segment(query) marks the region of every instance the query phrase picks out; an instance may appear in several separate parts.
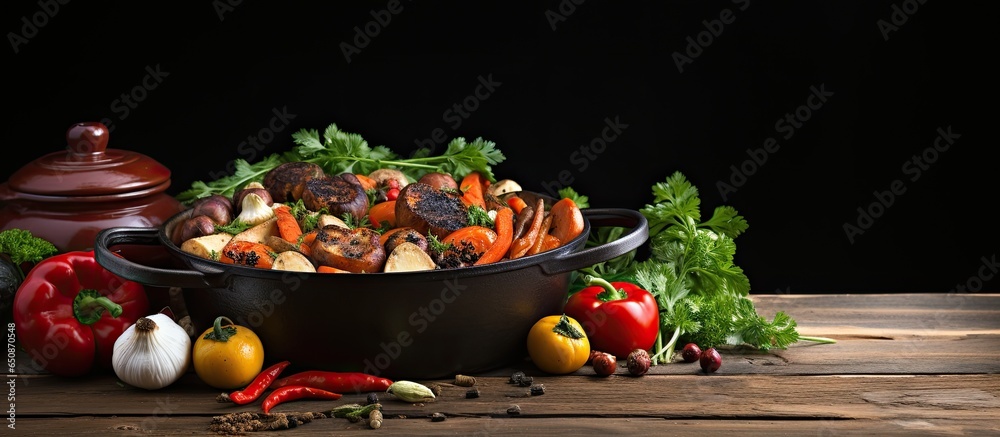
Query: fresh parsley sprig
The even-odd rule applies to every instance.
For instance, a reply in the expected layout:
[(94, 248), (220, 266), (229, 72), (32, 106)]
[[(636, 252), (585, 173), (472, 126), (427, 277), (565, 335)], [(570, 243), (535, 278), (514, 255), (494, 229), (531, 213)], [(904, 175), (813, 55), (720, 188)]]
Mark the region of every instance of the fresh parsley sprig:
[(494, 143), (478, 137), (470, 143), (460, 137), (452, 139), (441, 154), (433, 155), (434, 150), (430, 148), (417, 149), (409, 158), (403, 158), (384, 145), (372, 146), (358, 134), (344, 131), (338, 128), (336, 124), (329, 124), (321, 135), (317, 129), (302, 129), (292, 134), (292, 139), (295, 145), (292, 149), (283, 153), (274, 153), (260, 161), (252, 164), (242, 159), (234, 159), (235, 173), (208, 182), (195, 181), (190, 188), (179, 193), (176, 198), (184, 204), (191, 204), (197, 199), (216, 194), (231, 197), (236, 190), (253, 181), (261, 182), (266, 173), (283, 163), (299, 161), (312, 162), (322, 167), (325, 172), (332, 175), (348, 172), (366, 174), (381, 168), (396, 168), (413, 180), (417, 180), (426, 173), (433, 172), (447, 173), (459, 180), (473, 171), (481, 172), (490, 182), (496, 180), (491, 168), (507, 159)]
[[(750, 346), (762, 350), (786, 347), (798, 341), (833, 343), (833, 339), (799, 336), (794, 320), (784, 312), (778, 312), (771, 321), (757, 314), (753, 301), (749, 298), (750, 284), (743, 270), (735, 264), (735, 238), (748, 229), (747, 221), (730, 206), (715, 207), (711, 218), (702, 221), (699, 192), (679, 171), (652, 187), (653, 201), (639, 211), (647, 218), (649, 230), (649, 257), (643, 261), (626, 260), (612, 264), (604, 263), (581, 271), (589, 274), (600, 273), (633, 280), (656, 297), (661, 315), (661, 328), (652, 356), (654, 364), (670, 359), (680, 338), (705, 348), (720, 346)], [(605, 242), (618, 238), (621, 228), (599, 228), (592, 235)], [(600, 244), (600, 240), (587, 243)]]

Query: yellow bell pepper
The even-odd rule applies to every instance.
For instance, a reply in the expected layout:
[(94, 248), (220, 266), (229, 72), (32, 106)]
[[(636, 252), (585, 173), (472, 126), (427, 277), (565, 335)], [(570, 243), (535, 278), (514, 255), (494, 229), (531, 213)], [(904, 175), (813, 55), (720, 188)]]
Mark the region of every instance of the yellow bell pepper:
[(590, 344), (583, 328), (576, 320), (563, 314), (544, 317), (535, 323), (529, 332), (527, 342), (528, 351), (532, 360), (539, 369), (545, 372), (553, 374), (564, 374), (571, 373), (583, 367), (586, 363), (590, 354)]
[[(234, 324), (227, 317), (221, 316), (215, 319), (214, 326), (205, 330), (203, 334), (197, 338), (193, 347), (192, 358), (194, 370), (202, 381), (215, 388), (227, 390), (242, 388), (248, 385), (262, 371), (264, 360), (264, 351), (261, 340), (253, 331), (248, 328)], [(225, 326), (221, 325), (223, 320), (229, 323)]]

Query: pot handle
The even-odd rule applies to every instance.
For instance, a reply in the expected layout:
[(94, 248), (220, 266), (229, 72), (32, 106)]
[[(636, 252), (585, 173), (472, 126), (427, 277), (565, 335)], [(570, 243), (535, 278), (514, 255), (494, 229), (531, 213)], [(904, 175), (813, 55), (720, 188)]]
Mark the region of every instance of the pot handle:
[(590, 231), (594, 232), (595, 228), (601, 226), (612, 226), (631, 227), (628, 231), (614, 241), (598, 246), (567, 254), (563, 256), (542, 262), (538, 265), (546, 274), (550, 275), (568, 272), (589, 266), (615, 258), (639, 247), (648, 240), (648, 221), (639, 211), (613, 208), (586, 208), (581, 211), (590, 223)]
[(107, 270), (125, 279), (153, 286), (192, 288), (225, 288), (225, 272), (220, 270), (216, 272), (205, 272), (193, 270), (165, 269), (138, 264), (112, 252), (109, 247), (124, 244), (144, 245), (159, 244), (158, 229), (152, 228), (115, 227), (102, 230), (96, 235), (94, 248), (96, 261)]

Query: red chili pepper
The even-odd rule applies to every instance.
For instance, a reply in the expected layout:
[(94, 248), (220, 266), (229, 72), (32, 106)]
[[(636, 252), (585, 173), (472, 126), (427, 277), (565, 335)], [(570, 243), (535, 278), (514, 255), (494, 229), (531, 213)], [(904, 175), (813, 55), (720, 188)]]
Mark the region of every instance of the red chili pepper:
[(309, 398), (316, 399), (325, 399), (336, 400), (342, 398), (341, 394), (315, 388), (302, 386), (286, 386), (277, 389), (270, 393), (262, 404), (263, 413), (269, 413), (270, 409), (279, 404), (290, 401)]
[(53, 374), (61, 376), (81, 376), (96, 368), (112, 369), (112, 355), (114, 344), (120, 335), (140, 318), (149, 315), (149, 302), (144, 286), (136, 282), (124, 280), (107, 270), (96, 261), (92, 250), (67, 252), (44, 259), (33, 267), (20, 285), (14, 299), (14, 319), (18, 336), (25, 350), (40, 366)]
[(290, 365), (290, 361), (282, 361), (271, 366), (260, 373), (247, 387), (242, 390), (232, 392), (227, 396), (231, 401), (239, 405), (244, 405), (254, 401), (260, 397), (267, 388), (271, 385), (284, 369)]
[(659, 331), (659, 312), (656, 300), (651, 293), (633, 284), (626, 282), (609, 282), (603, 279), (590, 277), (587, 282), (589, 286), (571, 295), (564, 307), (565, 314), (578, 321), (584, 328), (593, 349), (609, 353), (623, 359), (635, 349), (649, 350), (654, 344)]
[(341, 393), (352, 392), (356, 393), (385, 391), (392, 384), (392, 380), (360, 372), (305, 371), (275, 381), (273, 387), (295, 386), (294, 385), (311, 387)]

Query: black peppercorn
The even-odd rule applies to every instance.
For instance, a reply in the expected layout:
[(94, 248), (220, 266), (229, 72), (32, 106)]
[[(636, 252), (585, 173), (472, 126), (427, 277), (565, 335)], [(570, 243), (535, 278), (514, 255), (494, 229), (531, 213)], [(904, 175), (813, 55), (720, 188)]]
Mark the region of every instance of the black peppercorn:
[(531, 386), (530, 393), (532, 396), (536, 396), (541, 395), (545, 393), (545, 389), (543, 384), (537, 384), (539, 385), (535, 385)]
[(524, 387), (530, 387), (533, 383), (533, 377), (529, 376), (525, 376), (523, 377), (522, 377), (519, 383), (519, 386)]
[(515, 371), (511, 376), (508, 382), (508, 383), (513, 384), (520, 384), (522, 380), (525, 376), (524, 372), (520, 371)]
[(373, 393), (368, 393), (366, 400), (366, 405), (370, 405), (375, 404), (379, 402), (378, 397), (376, 393), (372, 392)]
[(473, 389), (469, 389), (466, 393), (466, 397), (467, 399), (478, 398), (480, 394), (480, 392), (478, 388), (471, 388)]
[(439, 422), (443, 421), (447, 418), (446, 417), (443, 413), (437, 412), (438, 413), (433, 413), (431, 416), (431, 420), (434, 422)]

